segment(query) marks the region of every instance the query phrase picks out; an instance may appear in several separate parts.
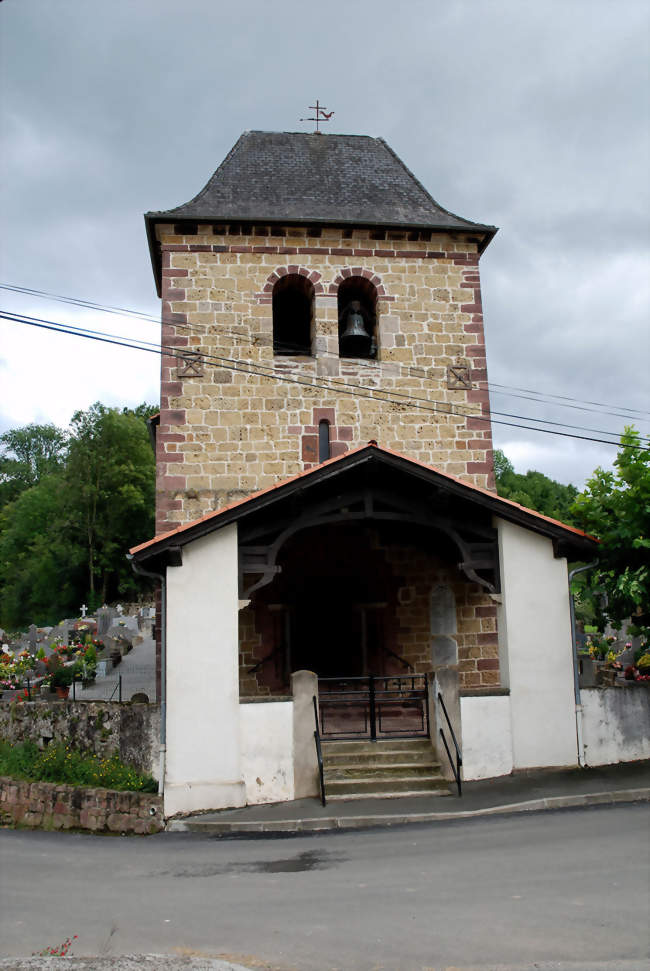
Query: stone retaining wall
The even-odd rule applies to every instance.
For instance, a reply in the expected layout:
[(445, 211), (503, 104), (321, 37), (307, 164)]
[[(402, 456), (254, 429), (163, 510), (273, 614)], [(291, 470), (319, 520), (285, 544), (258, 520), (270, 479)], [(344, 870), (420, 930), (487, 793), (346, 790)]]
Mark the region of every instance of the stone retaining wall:
[(98, 832), (150, 834), (163, 830), (164, 825), (162, 796), (151, 793), (115, 791), (101, 788), (83, 788), (55, 783), (22, 781), (0, 776), (0, 822), (15, 823), (23, 826), (53, 830), (83, 829)]
[(106, 757), (117, 751), (121, 761), (140, 772), (158, 776), (160, 717), (160, 705), (144, 704), (122, 704), (114, 702), (39, 702), (0, 705), (0, 736), (12, 743), (31, 741), (42, 747), (50, 743), (67, 742), (79, 752)]
[(583, 715), (583, 736), (585, 760), (591, 766), (650, 759), (650, 683), (630, 682), (624, 686), (582, 689), (581, 696)]

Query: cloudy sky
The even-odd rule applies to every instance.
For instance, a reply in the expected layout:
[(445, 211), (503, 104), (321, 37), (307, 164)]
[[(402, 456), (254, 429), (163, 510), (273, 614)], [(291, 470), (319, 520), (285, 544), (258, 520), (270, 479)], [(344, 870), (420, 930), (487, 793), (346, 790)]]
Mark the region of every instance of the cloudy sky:
[[(328, 4), (302, 0), (182, 0), (5, 0), (0, 4), (2, 181), (2, 283), (159, 315), (141, 214), (186, 202), (200, 189), (244, 129), (311, 131), (300, 119), (316, 98), (336, 113), (328, 131), (383, 136), (441, 204), (467, 218), (501, 227), (481, 263), (493, 411), (579, 426), (554, 428), (590, 438), (615, 438), (629, 421), (650, 436), (649, 157), (648, 83), (650, 7), (646, 0), (407, 0), (329, 0)], [(0, 320), (0, 431), (34, 421), (67, 425), (73, 411), (97, 400), (120, 406), (158, 398), (158, 357)], [(531, 467), (580, 486), (595, 466), (612, 463), (615, 447), (495, 425), (495, 439), (521, 472)], [(108, 314), (2, 289), (0, 309), (152, 342), (159, 338), (156, 322)], [(527, 388), (545, 397), (532, 401)]]

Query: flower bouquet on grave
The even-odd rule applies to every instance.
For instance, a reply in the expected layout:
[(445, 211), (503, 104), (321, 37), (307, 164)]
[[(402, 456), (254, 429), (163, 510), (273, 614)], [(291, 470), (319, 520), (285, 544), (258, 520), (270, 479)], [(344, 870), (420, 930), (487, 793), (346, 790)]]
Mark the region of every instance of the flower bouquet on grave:
[(606, 636), (598, 634), (592, 634), (585, 644), (588, 653), (594, 660), (607, 661), (610, 654), (615, 658), (617, 656), (612, 647), (616, 640), (613, 635)]
[(51, 688), (54, 688), (58, 696), (64, 698), (68, 697), (70, 687), (74, 677), (74, 666), (60, 666), (51, 675), (49, 680)]

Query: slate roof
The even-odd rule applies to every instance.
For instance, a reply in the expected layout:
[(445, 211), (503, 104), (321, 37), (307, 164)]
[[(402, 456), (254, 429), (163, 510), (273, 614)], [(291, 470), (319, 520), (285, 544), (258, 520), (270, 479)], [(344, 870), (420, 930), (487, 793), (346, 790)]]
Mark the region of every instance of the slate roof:
[(491, 491), (464, 481), (456, 477), (397, 452), (370, 442), (279, 482), (190, 522), (158, 535), (130, 549), (129, 553), (137, 561), (143, 562), (163, 556), (171, 549), (181, 546), (269, 506), (309, 487), (336, 479), (348, 470), (366, 465), (376, 470), (382, 466), (390, 466), (405, 475), (417, 477), (444, 491), (475, 503), (493, 514), (551, 539), (562, 548), (562, 555), (577, 559), (593, 555), (599, 544), (598, 539), (578, 529), (504, 498)]
[(206, 185), (192, 200), (173, 209), (147, 213), (145, 217), (152, 255), (156, 223), (186, 221), (326, 224), (437, 230), (472, 231), (480, 237), (479, 250), (483, 250), (497, 231), (495, 227), (473, 222), (448, 211), (438, 204), (383, 139), (367, 136), (250, 131), (243, 133)]

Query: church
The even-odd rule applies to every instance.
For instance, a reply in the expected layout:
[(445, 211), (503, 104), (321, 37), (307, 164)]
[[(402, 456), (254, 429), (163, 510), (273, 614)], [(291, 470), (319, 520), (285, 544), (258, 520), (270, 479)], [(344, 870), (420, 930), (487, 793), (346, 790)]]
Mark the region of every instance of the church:
[(340, 749), (354, 739), (375, 746), (414, 739), (438, 757), (446, 778), (487, 778), (530, 767), (578, 764), (567, 561), (592, 558), (597, 543), (579, 531), (498, 497), (495, 491), (479, 260), (497, 230), (444, 210), (381, 137), (246, 131), (196, 197), (172, 210), (146, 213), (145, 220), (155, 282), (162, 301), (161, 408), (153, 426), (157, 463), (156, 537), (130, 550), (134, 567), (161, 578), (160, 658), (165, 728), (163, 770), (166, 816), (318, 794), (320, 740)]

